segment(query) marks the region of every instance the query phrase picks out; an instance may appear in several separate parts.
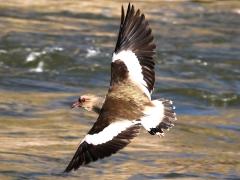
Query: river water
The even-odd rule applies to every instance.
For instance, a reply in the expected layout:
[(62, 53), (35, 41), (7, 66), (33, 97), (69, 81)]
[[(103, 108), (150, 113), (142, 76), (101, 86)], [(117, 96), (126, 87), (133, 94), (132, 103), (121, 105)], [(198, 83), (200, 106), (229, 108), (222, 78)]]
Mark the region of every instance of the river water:
[(127, 7), (128, 1), (99, 1), (43, 0), (39, 1), (1, 0), (0, 5), (0, 146), (0, 179), (104, 179), (128, 179), (132, 180), (153, 179), (240, 179), (240, 173), (240, 66), (240, 1), (200, 0), (189, 0), (137, 1), (133, 4), (144, 12), (152, 28), (157, 47), (156, 64), (156, 83), (153, 98), (162, 97), (172, 99), (177, 109), (178, 119), (174, 128), (167, 132), (164, 138), (154, 137), (142, 130), (140, 135), (125, 149), (110, 157), (91, 164), (67, 175), (62, 173), (75, 151), (77, 146), (97, 117), (93, 114), (82, 110), (70, 110), (70, 105), (79, 95), (89, 92), (104, 96), (108, 88), (110, 77), (110, 62), (119, 26), (121, 5)]

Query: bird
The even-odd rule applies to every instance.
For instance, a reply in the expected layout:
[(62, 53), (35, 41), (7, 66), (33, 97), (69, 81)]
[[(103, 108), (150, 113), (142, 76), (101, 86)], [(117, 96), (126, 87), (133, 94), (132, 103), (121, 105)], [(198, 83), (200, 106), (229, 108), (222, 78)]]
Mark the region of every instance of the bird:
[(154, 59), (156, 47), (150, 26), (144, 15), (139, 9), (135, 10), (134, 4), (129, 3), (125, 15), (124, 7), (122, 6), (119, 32), (115, 48), (113, 53), (111, 65), (111, 78), (109, 88), (105, 97), (97, 96), (93, 94), (86, 94), (79, 97), (77, 101), (73, 103), (72, 108), (84, 108), (85, 110), (95, 112), (98, 116), (96, 121), (80, 143), (73, 157), (66, 168), (64, 172), (69, 172), (77, 169), (82, 166), (109, 156), (117, 152), (129, 144), (139, 133), (141, 126), (145, 129), (152, 135), (163, 136), (166, 129), (168, 130), (174, 126), (174, 121), (177, 120), (172, 100), (161, 98), (152, 100), (151, 98), (155, 82), (155, 61)]

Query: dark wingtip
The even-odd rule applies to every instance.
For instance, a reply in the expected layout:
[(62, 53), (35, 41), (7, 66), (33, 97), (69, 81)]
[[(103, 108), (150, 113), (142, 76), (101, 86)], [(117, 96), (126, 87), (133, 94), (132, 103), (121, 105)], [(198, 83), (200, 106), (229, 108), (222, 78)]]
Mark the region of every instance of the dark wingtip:
[(125, 13), (124, 10), (124, 6), (122, 5), (121, 18), (121, 22), (120, 26), (123, 24), (124, 20)]
[(70, 162), (69, 164), (63, 172), (64, 173), (68, 173), (73, 170), (72, 164)]
[(127, 10), (129, 10), (131, 5), (130, 1), (128, 4), (128, 6)]

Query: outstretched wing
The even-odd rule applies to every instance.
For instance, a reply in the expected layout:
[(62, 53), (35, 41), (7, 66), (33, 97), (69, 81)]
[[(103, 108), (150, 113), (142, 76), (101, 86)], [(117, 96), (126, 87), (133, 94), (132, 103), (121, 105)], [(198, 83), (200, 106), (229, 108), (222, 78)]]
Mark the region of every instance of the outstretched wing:
[(136, 121), (128, 121), (130, 120), (117, 121), (110, 124), (106, 123), (100, 123), (105, 120), (103, 120), (101, 114), (97, 121), (89, 132), (82, 141), (79, 146), (75, 154), (69, 164), (65, 170), (65, 172), (69, 172), (73, 169), (76, 170), (82, 165), (84, 165), (102, 158), (107, 157), (128, 145), (131, 141), (139, 132), (140, 124)]
[(93, 161), (109, 156), (114, 153), (123, 148), (139, 133), (140, 124), (140, 120), (134, 120), (140, 118), (141, 114), (138, 109), (134, 110), (133, 108), (129, 107), (127, 112), (123, 107), (127, 102), (122, 101), (117, 98), (112, 96), (112, 93), (118, 93), (113, 90), (107, 94), (106, 98), (97, 120), (93, 126), (85, 137), (80, 144), (75, 154), (69, 164), (65, 170), (65, 172), (78, 169), (82, 165), (87, 164)]
[[(155, 53), (155, 49), (156, 47), (153, 41), (152, 31), (144, 15), (140, 11), (139, 9), (135, 12), (134, 6), (129, 3), (126, 15), (126, 17), (122, 6), (122, 11), (120, 28), (116, 45), (112, 60), (112, 70), (111, 85), (118, 82), (123, 80), (128, 77), (139, 86), (142, 91), (149, 97), (153, 89), (155, 81), (154, 62), (153, 57)], [(124, 68), (117, 67), (121, 65)], [(121, 63), (123, 61), (124, 65)]]

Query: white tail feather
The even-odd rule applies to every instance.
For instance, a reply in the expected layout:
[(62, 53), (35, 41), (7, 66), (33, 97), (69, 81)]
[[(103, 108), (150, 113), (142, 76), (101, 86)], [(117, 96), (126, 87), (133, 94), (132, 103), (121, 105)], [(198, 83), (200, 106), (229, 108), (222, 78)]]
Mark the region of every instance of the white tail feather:
[(141, 118), (141, 123), (144, 128), (148, 131), (150, 131), (152, 127), (153, 128), (154, 128), (159, 125), (159, 123), (163, 120), (164, 114), (164, 106), (161, 101), (157, 100), (153, 100), (152, 102), (154, 105), (153, 107), (149, 107), (149, 105), (144, 111), (145, 116)]

